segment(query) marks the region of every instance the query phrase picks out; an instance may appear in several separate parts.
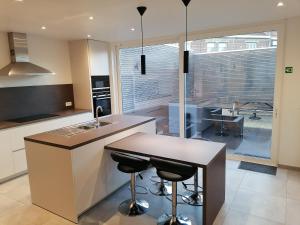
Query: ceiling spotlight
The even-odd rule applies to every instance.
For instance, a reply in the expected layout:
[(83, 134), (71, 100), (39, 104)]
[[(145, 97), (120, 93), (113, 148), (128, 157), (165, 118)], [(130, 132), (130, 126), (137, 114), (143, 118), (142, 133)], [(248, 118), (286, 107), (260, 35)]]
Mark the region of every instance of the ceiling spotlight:
[(42, 30), (46, 30), (46, 26), (42, 26), (41, 28)]
[(14, 0), (17, 2), (23, 2), (25, 0)]
[(135, 31), (135, 28), (132, 28), (129, 30), (134, 31)]
[(91, 35), (88, 34), (87, 37), (90, 38), (91, 38)]
[(94, 18), (95, 17), (91, 16), (90, 15), (89, 20), (94, 20)]
[(277, 7), (283, 7), (284, 5), (285, 4), (281, 1), (277, 3)]

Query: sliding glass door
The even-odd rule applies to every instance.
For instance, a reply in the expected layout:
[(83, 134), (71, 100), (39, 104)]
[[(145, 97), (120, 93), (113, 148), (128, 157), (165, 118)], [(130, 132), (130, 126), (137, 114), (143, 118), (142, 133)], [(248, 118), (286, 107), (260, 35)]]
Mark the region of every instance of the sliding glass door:
[(146, 55), (146, 75), (141, 75), (140, 68), (140, 58), (141, 50), (139, 47), (135, 48), (121, 48), (119, 52), (119, 69), (122, 100), (122, 109), (123, 113), (127, 114), (147, 116), (156, 117), (157, 127), (157, 133), (164, 135), (179, 136), (179, 91), (179, 47), (178, 43), (169, 43), (171, 44), (166, 44), (146, 46), (143, 51)]
[(146, 75), (140, 75), (140, 61), (141, 47), (128, 47), (119, 49), (119, 82), (121, 93), (121, 108), (123, 113), (128, 114), (157, 117), (157, 134), (215, 141), (227, 143), (227, 153), (239, 156), (247, 156), (265, 159), (271, 159), (271, 152), (275, 81), (277, 54), (277, 31), (270, 31), (189, 41), (187, 45), (190, 52), (189, 74), (182, 74), (179, 68), (182, 63), (180, 53), (179, 43), (174, 43), (151, 45), (145, 46), (146, 62)]
[(276, 67), (277, 37), (277, 32), (272, 31), (270, 32), (265, 32), (198, 40), (188, 42), (188, 47), (190, 51), (190, 72), (185, 77), (185, 138), (205, 139), (213, 141), (227, 143), (227, 149), (228, 153), (233, 154), (270, 159), (271, 155), (272, 124), (273, 114), (274, 90)]

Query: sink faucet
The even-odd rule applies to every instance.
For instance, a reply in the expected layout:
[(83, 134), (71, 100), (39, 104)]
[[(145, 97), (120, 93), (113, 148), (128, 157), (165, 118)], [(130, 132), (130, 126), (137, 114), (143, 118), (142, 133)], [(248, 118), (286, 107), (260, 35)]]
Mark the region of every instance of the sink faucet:
[(97, 127), (101, 126), (100, 125), (99, 116), (99, 111), (100, 109), (101, 113), (103, 113), (103, 109), (102, 106), (98, 106), (96, 109), (96, 119)]

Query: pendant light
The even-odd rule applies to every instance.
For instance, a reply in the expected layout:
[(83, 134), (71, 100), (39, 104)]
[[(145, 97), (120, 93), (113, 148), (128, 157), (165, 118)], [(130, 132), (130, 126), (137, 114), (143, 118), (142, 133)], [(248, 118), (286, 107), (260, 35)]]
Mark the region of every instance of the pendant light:
[(184, 56), (183, 63), (184, 69), (183, 67), (184, 73), (189, 73), (189, 51), (187, 49), (187, 45), (188, 37), (187, 39), (188, 33), (188, 22), (187, 24), (188, 16), (188, 12), (187, 8), (191, 0), (182, 0), (182, 1), (186, 8), (186, 28), (185, 37), (186, 35), (185, 45)]
[(141, 74), (144, 75), (146, 74), (146, 56), (144, 54), (144, 40), (143, 23), (143, 16), (147, 8), (144, 6), (141, 6), (137, 7), (137, 9), (141, 17), (141, 26), (142, 42), (142, 46), (141, 63)]

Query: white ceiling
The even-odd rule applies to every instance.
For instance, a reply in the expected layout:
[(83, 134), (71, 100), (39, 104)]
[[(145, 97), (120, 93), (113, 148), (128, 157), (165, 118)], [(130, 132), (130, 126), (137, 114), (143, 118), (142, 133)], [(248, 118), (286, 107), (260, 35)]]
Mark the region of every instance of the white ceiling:
[[(140, 18), (136, 8), (139, 4), (149, 7), (144, 16), (145, 32), (146, 38), (178, 34), (184, 32), (184, 24), (185, 12), (181, 0), (24, 0), (24, 2), (17, 2), (14, 0), (0, 0), (0, 31), (17, 31), (38, 34), (65, 39), (75, 39), (86, 38), (87, 34), (91, 34), (93, 39), (109, 41), (123, 41), (137, 39), (140, 37)], [(280, 8), (276, 7), (278, 0), (192, 0), (189, 7), (189, 31), (194, 31), (229, 26), (268, 21), (286, 18), (300, 15), (300, 0), (284, 0), (285, 6)], [(45, 31), (40, 29), (44, 24), (47, 28)], [(136, 31), (130, 31), (131, 27), (135, 27)], [(94, 20), (89, 20), (89, 16), (93, 16)]]

